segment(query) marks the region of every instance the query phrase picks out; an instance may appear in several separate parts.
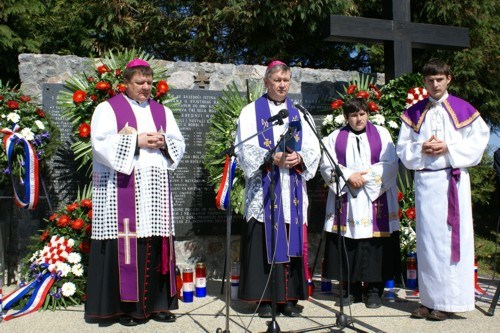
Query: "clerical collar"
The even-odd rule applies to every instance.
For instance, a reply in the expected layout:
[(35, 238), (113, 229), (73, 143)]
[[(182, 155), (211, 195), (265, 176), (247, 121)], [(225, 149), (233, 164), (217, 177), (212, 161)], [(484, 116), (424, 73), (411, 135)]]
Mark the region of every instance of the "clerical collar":
[(349, 124), (348, 126), (349, 128), (352, 133), (356, 135), (359, 135), (366, 132), (366, 127), (359, 131), (354, 130)]
[(434, 99), (433, 97), (429, 96), (429, 101), (433, 102), (435, 104), (439, 104), (446, 100), (449, 96), (448, 92), (446, 91), (443, 95), (439, 100)]
[(267, 96), (267, 99), (270, 101), (274, 103), (274, 105), (278, 106), (283, 104), (286, 100), (286, 97), (284, 100), (280, 101), (276, 101), (270, 98), (268, 94)]
[(125, 93), (124, 94), (129, 100), (134, 102), (138, 105), (142, 107), (147, 106), (149, 104), (149, 100), (147, 100), (143, 102), (141, 102), (132, 98)]

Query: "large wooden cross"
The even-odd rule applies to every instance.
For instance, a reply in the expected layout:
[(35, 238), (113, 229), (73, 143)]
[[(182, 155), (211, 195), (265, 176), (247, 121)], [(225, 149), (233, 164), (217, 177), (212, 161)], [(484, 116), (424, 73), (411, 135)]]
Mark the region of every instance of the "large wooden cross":
[(384, 47), (385, 78), (386, 82), (405, 73), (412, 72), (412, 48), (436, 48), (460, 50), (469, 46), (469, 30), (465, 28), (430, 24), (414, 23), (410, 22), (410, 0), (382, 0), (384, 16), (388, 19), (378, 19), (332, 15), (330, 17), (329, 36), (325, 39), (329, 41), (353, 42), (369, 44), (376, 43), (383, 43)]

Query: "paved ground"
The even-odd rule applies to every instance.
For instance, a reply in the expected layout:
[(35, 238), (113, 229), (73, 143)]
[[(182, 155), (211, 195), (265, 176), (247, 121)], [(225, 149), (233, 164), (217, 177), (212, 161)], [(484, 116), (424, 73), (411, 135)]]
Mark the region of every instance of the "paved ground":
[[(69, 308), (65, 310), (37, 312), (23, 317), (0, 323), (0, 332), (21, 333), (42, 332), (46, 333), (97, 332), (104, 333), (113, 332), (218, 332), (216, 330), (234, 332), (272, 332), (268, 328), (269, 319), (261, 319), (254, 313), (256, 305), (238, 301), (231, 301), (229, 322), (227, 326), (224, 296), (220, 295), (220, 281), (210, 281), (208, 288), (208, 295), (204, 298), (195, 298), (192, 303), (180, 303), (180, 309), (174, 312), (179, 316), (175, 323), (161, 323), (149, 321), (132, 328), (122, 326), (114, 322), (99, 325), (86, 323), (83, 319), (83, 306)], [(471, 312), (455, 314), (453, 318), (443, 322), (434, 322), (409, 318), (409, 313), (419, 306), (418, 299), (411, 290), (395, 289), (398, 297), (394, 302), (385, 301), (380, 309), (368, 309), (361, 303), (354, 304), (350, 307), (344, 307), (344, 314), (353, 321), (353, 326), (344, 327), (343, 332), (353, 332), (457, 332), (500, 332), (500, 308), (496, 309), (493, 316), (485, 315), (490, 307), (492, 297), (496, 290), (496, 285), (485, 279), (480, 279), (480, 285), (487, 293), (476, 297), (476, 310)], [(327, 328), (322, 326), (335, 324), (339, 309), (335, 304), (336, 292), (328, 293), (315, 290), (314, 295), (309, 300), (298, 303), (302, 308), (302, 316), (295, 318), (277, 316), (273, 327), (278, 327), (281, 332), (336, 332), (341, 331), (338, 327)]]

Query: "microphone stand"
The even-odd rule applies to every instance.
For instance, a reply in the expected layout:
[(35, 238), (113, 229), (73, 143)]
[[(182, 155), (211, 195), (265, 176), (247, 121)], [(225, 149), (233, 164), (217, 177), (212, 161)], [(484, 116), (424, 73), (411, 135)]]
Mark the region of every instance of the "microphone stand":
[[(230, 333), (229, 324), (229, 312), (231, 301), (231, 287), (229, 282), (231, 277), (231, 269), (226, 270), (227, 265), (231, 259), (230, 255), (231, 251), (230, 244), (231, 233), (232, 215), (231, 196), (232, 188), (232, 184), (229, 184), (228, 189), (228, 206), (226, 212), (226, 221), (227, 225), (226, 238), (226, 253), (223, 278), (223, 285), (225, 284), (226, 297), (225, 331), (221, 328), (217, 328), (216, 333)], [(224, 156), (237, 156), (234, 151), (239, 146), (257, 136), (269, 130), (275, 126), (284, 124), (283, 119), (277, 119), (275, 123), (273, 123), (268, 127), (258, 132), (230, 147), (226, 149), (217, 155), (218, 159)], [(230, 171), (229, 177), (229, 181), (232, 181), (232, 171)], [(274, 315), (275, 311), (273, 311)]]
[(337, 239), (339, 251), (339, 275), (340, 273), (339, 282), (339, 302), (340, 312), (336, 315), (336, 324), (323, 325), (303, 330), (292, 331), (295, 332), (306, 332), (324, 329), (333, 327), (337, 327), (341, 330), (348, 327), (358, 332), (366, 332), (352, 326), (352, 320), (349, 321), (343, 310), (344, 305), (343, 302), (343, 285), (344, 281), (343, 274), (343, 236), (341, 236), (340, 217), (340, 211), (341, 207), (340, 202), (340, 179), (343, 180), (350, 194), (354, 198), (356, 198), (357, 194), (355, 194), (344, 176), (339, 166), (335, 161), (321, 139), (314, 125), (310, 121), (309, 117), (311, 117), (310, 113), (301, 105), (297, 103), (295, 106), (298, 109), (304, 114), (304, 118), (318, 140), (321, 147), (333, 168), (331, 174), (331, 179), (334, 179), (336, 184), (336, 208), (335, 206), (337, 223)]

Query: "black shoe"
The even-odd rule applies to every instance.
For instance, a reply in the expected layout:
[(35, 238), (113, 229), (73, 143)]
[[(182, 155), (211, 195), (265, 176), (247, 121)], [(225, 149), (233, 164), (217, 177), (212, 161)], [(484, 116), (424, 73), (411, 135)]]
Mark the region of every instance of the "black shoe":
[(176, 320), (176, 315), (168, 311), (167, 312), (163, 312), (153, 313), (151, 317), (153, 320), (161, 322), (175, 322)]
[(296, 317), (300, 315), (300, 313), (292, 301), (287, 301), (283, 306), (282, 313), (284, 316), (291, 317)]
[(121, 325), (125, 326), (129, 326), (129, 327), (133, 326), (137, 326), (138, 324), (138, 322), (132, 317), (128, 315), (124, 315), (120, 317), (119, 322)]
[(258, 312), (259, 317), (264, 318), (271, 318), (272, 316), (272, 309), (270, 304), (268, 303), (261, 303), (259, 307)]
[(379, 297), (378, 293), (370, 293), (368, 294), (367, 295), (367, 299), (365, 304), (367, 308), (378, 308), (382, 306), (382, 302), (380, 296)]

